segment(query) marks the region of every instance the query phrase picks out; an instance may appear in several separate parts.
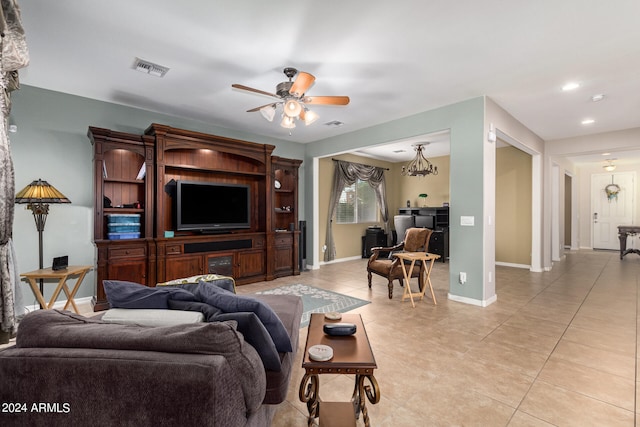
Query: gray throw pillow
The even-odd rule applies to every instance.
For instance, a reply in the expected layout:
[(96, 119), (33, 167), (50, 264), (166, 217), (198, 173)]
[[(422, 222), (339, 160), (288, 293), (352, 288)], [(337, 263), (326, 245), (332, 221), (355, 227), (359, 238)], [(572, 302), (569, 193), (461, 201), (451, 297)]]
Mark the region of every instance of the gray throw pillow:
[(208, 304), (200, 302), (194, 301), (184, 301), (168, 299), (168, 305), (171, 310), (190, 311), (194, 311), (199, 312), (203, 314), (206, 322), (215, 321), (215, 315), (221, 314), (221, 310)]
[(234, 294), (218, 287), (204, 284), (196, 289), (196, 296), (199, 301), (204, 302), (218, 308), (227, 313), (244, 312), (252, 312), (256, 314), (270, 335), (276, 348), (280, 352), (292, 352), (291, 340), (285, 328), (277, 314), (266, 304), (254, 298), (247, 296)]
[(137, 283), (124, 281), (112, 280), (104, 280), (103, 285), (107, 299), (112, 308), (169, 309), (168, 302), (169, 299), (185, 300), (195, 300), (194, 295), (187, 291), (182, 289), (169, 287), (165, 288), (158, 288), (148, 287)]
[(245, 341), (254, 347), (258, 353), (264, 365), (265, 369), (278, 372), (281, 371), (281, 364), (279, 355), (271, 337), (262, 323), (255, 313), (251, 312), (238, 312), (234, 313), (221, 313), (213, 317), (211, 321), (224, 321), (233, 320), (237, 322), (237, 330), (243, 334)]

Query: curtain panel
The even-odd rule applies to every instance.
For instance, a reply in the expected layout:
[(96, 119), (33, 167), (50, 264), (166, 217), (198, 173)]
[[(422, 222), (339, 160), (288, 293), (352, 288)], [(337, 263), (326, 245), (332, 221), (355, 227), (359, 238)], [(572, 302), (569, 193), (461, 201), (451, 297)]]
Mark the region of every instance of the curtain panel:
[(325, 244), (327, 248), (324, 254), (324, 261), (331, 261), (335, 259), (336, 251), (332, 228), (333, 220), (338, 204), (340, 196), (345, 187), (354, 184), (357, 179), (367, 182), (373, 188), (376, 195), (376, 202), (380, 212), (384, 231), (387, 235), (387, 243), (390, 243), (391, 237), (388, 207), (386, 193), (386, 184), (384, 172), (384, 168), (338, 160), (334, 160), (334, 171), (333, 184), (329, 202), (329, 207), (326, 230)]
[(18, 69), (28, 65), (29, 57), (24, 31), (21, 20), (19, 8), (15, 0), (0, 0), (0, 89), (3, 93), (0, 97), (0, 110), (2, 114), (0, 121), (0, 343), (8, 342), (10, 334), (15, 333), (18, 320), (24, 313), (24, 308), (12, 235), (15, 201), (15, 177), (7, 129), (11, 105), (10, 100), (10, 93), (19, 88)]

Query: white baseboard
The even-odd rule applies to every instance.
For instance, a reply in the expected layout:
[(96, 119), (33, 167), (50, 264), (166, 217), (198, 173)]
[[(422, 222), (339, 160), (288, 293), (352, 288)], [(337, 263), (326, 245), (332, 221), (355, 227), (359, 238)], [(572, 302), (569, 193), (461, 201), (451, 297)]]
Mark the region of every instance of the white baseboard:
[(507, 267), (519, 268), (526, 269), (531, 269), (531, 266), (529, 265), (512, 263), (500, 262), (495, 262), (495, 265)]
[(352, 256), (354, 257), (349, 257), (345, 258), (335, 259), (331, 261), (325, 262), (323, 261), (319, 263), (321, 265), (337, 263), (343, 262), (356, 260), (363, 259), (361, 256)]
[[(94, 297), (84, 297), (82, 298), (74, 298), (76, 305), (83, 304), (90, 304), (93, 298)], [(68, 300), (61, 300), (55, 302), (52, 308), (55, 309), (63, 309), (67, 301)], [(36, 304), (36, 305), (25, 306), (25, 312), (30, 312), (35, 311), (40, 309), (40, 306)], [(71, 305), (66, 309), (73, 310), (73, 307)]]
[(448, 292), (448, 299), (454, 301), (463, 303), (482, 307), (486, 307), (497, 301), (497, 295), (494, 294), (492, 297), (485, 300), (479, 300), (471, 298), (454, 295)]

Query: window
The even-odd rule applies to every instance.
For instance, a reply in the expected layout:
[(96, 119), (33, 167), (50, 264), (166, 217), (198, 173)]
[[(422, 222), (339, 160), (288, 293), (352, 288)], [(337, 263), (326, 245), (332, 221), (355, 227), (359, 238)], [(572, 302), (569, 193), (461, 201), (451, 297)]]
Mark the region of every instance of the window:
[(355, 183), (349, 186), (345, 186), (341, 194), (336, 211), (336, 223), (341, 224), (377, 222), (377, 207), (375, 191), (367, 182), (358, 179)]

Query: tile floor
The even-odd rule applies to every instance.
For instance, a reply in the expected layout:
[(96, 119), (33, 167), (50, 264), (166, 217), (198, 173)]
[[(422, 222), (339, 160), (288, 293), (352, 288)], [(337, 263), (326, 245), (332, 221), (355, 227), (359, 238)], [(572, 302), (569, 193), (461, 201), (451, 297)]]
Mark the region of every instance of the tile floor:
[[(304, 283), (370, 300), (369, 304), (351, 312), (362, 314), (378, 365), (375, 375), (381, 390), (380, 403), (368, 406), (371, 424), (377, 426), (634, 426), (639, 407), (636, 403), (637, 383), (637, 340), (640, 258), (632, 253), (620, 262), (617, 252), (576, 251), (570, 253), (549, 272), (533, 273), (523, 269), (500, 267), (496, 269), (497, 302), (485, 309), (447, 300), (448, 264), (436, 263), (431, 276), (439, 305), (426, 298), (413, 309), (408, 301), (400, 302), (402, 290), (396, 281), (393, 300), (388, 300), (385, 280), (374, 275), (372, 289), (367, 288), (366, 259), (332, 264), (291, 277), (239, 287), (239, 293), (249, 293), (291, 283)], [(306, 407), (298, 400), (298, 387), (303, 374), (301, 360), (307, 329), (301, 329), (300, 346), (286, 402), (280, 404), (273, 423), (273, 427), (306, 426)], [(320, 396), (327, 401), (349, 400), (353, 387), (353, 378), (345, 375), (322, 375)]]
[[(426, 299), (412, 309), (408, 301), (400, 302), (402, 290), (396, 281), (393, 300), (388, 300), (386, 281), (374, 275), (372, 290), (366, 286), (366, 259), (332, 264), (299, 276), (240, 287), (243, 293), (298, 282), (325, 288), (373, 302), (352, 312), (362, 314), (378, 365), (375, 375), (381, 390), (380, 403), (368, 406), (371, 424), (377, 426), (634, 426), (636, 417), (637, 359), (638, 288), (640, 281), (640, 258), (632, 253), (620, 261), (617, 252), (576, 251), (570, 253), (549, 272), (533, 273), (523, 269), (500, 267), (496, 268), (497, 301), (486, 309), (447, 300), (448, 264), (436, 263), (432, 275), (438, 306)], [(287, 401), (280, 406), (272, 425), (278, 427), (305, 425), (306, 407), (298, 400), (298, 388), (303, 372), (302, 368), (294, 370)], [(351, 377), (325, 375), (320, 377), (322, 398), (328, 401), (348, 400), (353, 389)], [(306, 330), (302, 329), (297, 366), (301, 366)]]

